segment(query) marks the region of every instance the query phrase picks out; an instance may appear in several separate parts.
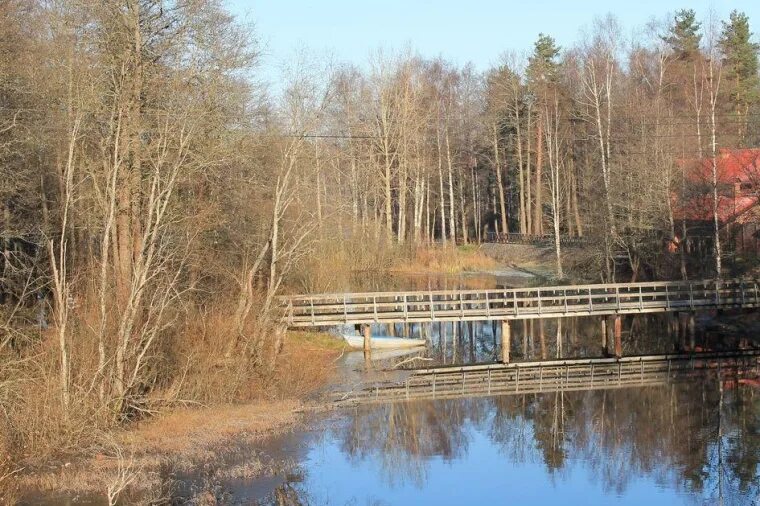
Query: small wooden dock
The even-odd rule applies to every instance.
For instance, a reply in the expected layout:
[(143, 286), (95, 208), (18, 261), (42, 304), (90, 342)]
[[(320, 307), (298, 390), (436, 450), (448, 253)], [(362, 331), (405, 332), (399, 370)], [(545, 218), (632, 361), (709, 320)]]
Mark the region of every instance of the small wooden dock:
[(370, 383), (348, 391), (331, 394), (335, 406), (344, 407), (365, 404), (473, 397), (629, 388), (634, 387), (664, 385), (674, 382), (700, 380), (711, 373), (722, 380), (757, 377), (760, 372), (760, 349), (742, 351), (655, 355), (607, 359), (560, 360), (503, 364), (496, 363), (454, 367), (442, 367), (414, 370), (403, 381)]

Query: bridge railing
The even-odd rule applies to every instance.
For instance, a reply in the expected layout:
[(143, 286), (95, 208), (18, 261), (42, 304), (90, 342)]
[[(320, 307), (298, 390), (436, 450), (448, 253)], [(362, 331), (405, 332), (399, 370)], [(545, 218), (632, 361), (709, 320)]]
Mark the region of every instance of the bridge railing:
[(418, 322), (472, 320), (497, 320), (581, 315), (670, 311), (736, 307), (760, 307), (760, 292), (757, 279), (736, 279), (731, 280), (712, 280), (579, 285), (496, 290), (448, 290), (299, 295), (279, 297), (280, 307), (284, 311), (283, 320), (290, 326), (301, 327), (342, 324), (396, 322)]

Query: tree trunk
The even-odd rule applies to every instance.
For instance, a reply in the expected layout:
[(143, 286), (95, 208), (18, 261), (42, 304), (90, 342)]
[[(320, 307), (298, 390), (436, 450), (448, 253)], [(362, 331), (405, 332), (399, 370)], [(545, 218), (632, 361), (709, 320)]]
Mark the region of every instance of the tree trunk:
[(502, 174), (499, 157), (498, 128), (497, 124), (494, 122), (493, 131), (493, 142), (494, 162), (497, 178), (497, 182), (499, 198), (501, 227), (501, 233), (506, 236), (508, 233), (508, 219), (505, 199), (504, 186), (502, 178)]
[(449, 137), (448, 125), (447, 124), (444, 131), (445, 137), (447, 161), (448, 179), (449, 207), (449, 222), (450, 240), (455, 246), (456, 242), (455, 210), (456, 208), (454, 198), (453, 169), (452, 156)]
[(543, 153), (543, 119), (540, 113), (539, 114), (537, 127), (536, 168), (535, 193), (535, 202), (533, 222), (534, 230), (534, 234), (539, 235), (543, 235), (542, 186), (543, 188), (542, 175)]

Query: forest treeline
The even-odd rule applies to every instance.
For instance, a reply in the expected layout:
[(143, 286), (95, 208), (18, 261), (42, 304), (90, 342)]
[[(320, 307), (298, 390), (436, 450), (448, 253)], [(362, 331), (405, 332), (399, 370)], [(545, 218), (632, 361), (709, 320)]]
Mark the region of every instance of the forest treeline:
[[(734, 11), (727, 20), (698, 20), (690, 9), (650, 25), (631, 39), (613, 17), (594, 21), (574, 46), (560, 48), (550, 35), (539, 35), (530, 54), (508, 53), (486, 73), (406, 51), (375, 53), (364, 66), (322, 63), (307, 56), (293, 61), (273, 90), (261, 84), (256, 31), (235, 19), (219, 0), (0, 0), (0, 194), (2, 255), (0, 279), (0, 444), (28, 453), (78, 446), (92, 431), (143, 416), (166, 404), (201, 400), (232, 401), (251, 395), (251, 385), (275, 369), (284, 334), (269, 318), (279, 291), (323, 289), (337, 270), (384, 267), (399, 252), (430, 245), (478, 242), (493, 232), (589, 237), (596, 277), (614, 280), (621, 251), (636, 276), (690, 275), (684, 262), (675, 269), (662, 259), (662, 239), (678, 235), (672, 197), (685, 187), (681, 159), (715, 157), (721, 147), (757, 146), (759, 116), (758, 48), (745, 15)], [(558, 239), (554, 244), (561, 278), (563, 256)], [(716, 178), (708, 189), (718, 202)]]

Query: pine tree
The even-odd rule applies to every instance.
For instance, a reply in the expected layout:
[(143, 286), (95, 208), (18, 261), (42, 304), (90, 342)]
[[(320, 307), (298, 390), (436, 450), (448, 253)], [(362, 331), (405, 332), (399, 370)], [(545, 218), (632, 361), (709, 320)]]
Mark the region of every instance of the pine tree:
[(701, 23), (696, 21), (696, 12), (692, 9), (683, 9), (676, 12), (674, 18), (674, 22), (669, 31), (669, 35), (662, 37), (662, 40), (670, 46), (677, 59), (682, 60), (691, 60), (699, 51), (701, 36), (699, 32), (701, 27)]
[(529, 58), (529, 62), (527, 71), (530, 81), (556, 82), (558, 65), (556, 59), (560, 53), (561, 48), (557, 46), (555, 41), (551, 36), (540, 33), (537, 40), (534, 45), (534, 52)]
[(749, 20), (746, 14), (734, 10), (730, 15), (730, 22), (723, 22), (723, 28), (719, 45), (722, 54), (728, 93), (730, 102), (737, 113), (744, 114), (760, 99), (760, 79), (758, 75), (758, 51), (760, 51), (760, 45), (751, 41), (752, 34), (749, 25)]

